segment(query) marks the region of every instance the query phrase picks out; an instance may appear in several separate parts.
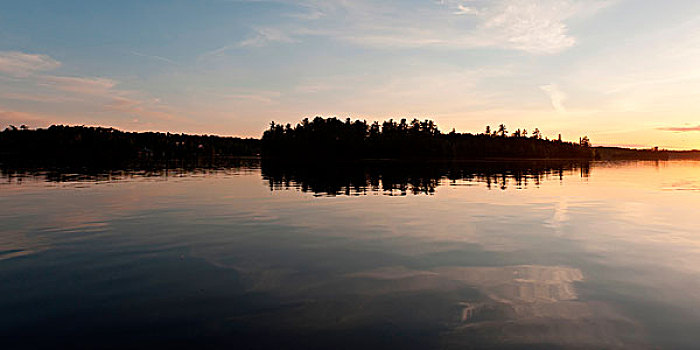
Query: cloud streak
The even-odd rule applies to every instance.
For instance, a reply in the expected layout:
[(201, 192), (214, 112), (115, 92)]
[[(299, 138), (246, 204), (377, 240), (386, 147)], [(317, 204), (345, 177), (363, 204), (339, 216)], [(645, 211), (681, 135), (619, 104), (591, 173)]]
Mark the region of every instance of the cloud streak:
[(254, 36), (239, 42), (238, 47), (259, 47), (267, 45), (269, 43), (294, 43), (299, 41), (293, 38), (288, 35), (283, 31), (275, 28), (258, 28)]
[(700, 125), (696, 126), (678, 127), (662, 127), (656, 129), (658, 130), (666, 131), (679, 132), (695, 132), (700, 131)]
[[(312, 13), (322, 13), (324, 16), (302, 17), (293, 17), (292, 23), (286, 22), (255, 30), (255, 34), (239, 43), (239, 47), (259, 47), (276, 42), (289, 43), (321, 37), (350, 42), (357, 45), (377, 48), (428, 47), (462, 49), (479, 48), (494, 48), (523, 51), (533, 54), (554, 54), (576, 45), (576, 38), (570, 34), (566, 22), (573, 18), (590, 15), (612, 4), (614, 0), (495, 0), (491, 1), (479, 0), (469, 1), (468, 6), (462, 1), (446, 1), (416, 5), (411, 9), (391, 3), (365, 0), (351, 1), (325, 1), (307, 0), (297, 5)], [(415, 23), (423, 23), (418, 28)]]
[(131, 51), (131, 54), (141, 57), (159, 61), (174, 65), (178, 65), (178, 63), (168, 58), (156, 55), (150, 55), (142, 53), (135, 51)]
[[(134, 120), (144, 119), (145, 124), (154, 121), (171, 121), (188, 122), (170, 108), (161, 104), (158, 99), (146, 98), (142, 92), (130, 90), (121, 89), (117, 80), (103, 77), (50, 75), (37, 73), (55, 69), (61, 66), (61, 63), (44, 54), (29, 54), (16, 51), (0, 52), (0, 72), (12, 75), (17, 87), (32, 86), (37, 90), (33, 93), (28, 93), (24, 90), (14, 91), (10, 88), (0, 93), (0, 98), (7, 100), (28, 101), (36, 105), (47, 104), (54, 106), (68, 106), (77, 111), (71, 117), (78, 121), (85, 111), (111, 112), (118, 119), (128, 117)], [(7, 109), (0, 109), (0, 122), (42, 124), (53, 122), (58, 118), (51, 115)], [(158, 59), (154, 55), (148, 57)]]
[(47, 76), (41, 78), (41, 85), (55, 88), (59, 90), (88, 95), (108, 95), (112, 93), (112, 88), (116, 86), (117, 82), (110, 79), (98, 77), (78, 77), (56, 76)]
[(0, 72), (19, 77), (26, 77), (38, 71), (48, 71), (56, 69), (60, 67), (61, 63), (47, 55), (39, 54), (30, 54), (17, 51), (0, 51)]

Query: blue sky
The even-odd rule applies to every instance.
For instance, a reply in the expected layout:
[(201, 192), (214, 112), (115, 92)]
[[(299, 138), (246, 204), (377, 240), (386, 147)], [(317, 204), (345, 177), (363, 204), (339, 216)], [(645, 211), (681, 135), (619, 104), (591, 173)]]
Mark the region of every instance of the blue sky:
[(0, 8), (0, 126), (23, 124), (42, 127), (55, 123), (113, 126), (124, 129), (258, 136), (271, 120), (289, 122), (318, 115), (378, 120), (403, 117), (432, 118), (445, 130), (480, 131), (488, 124), (531, 129), (538, 127), (551, 137), (561, 132), (566, 140), (588, 135), (594, 143), (700, 149), (700, 1), (598, 0), (511, 0), (377, 1), (361, 0), (241, 1), (229, 0), (171, 1), (24, 1), (5, 2)]

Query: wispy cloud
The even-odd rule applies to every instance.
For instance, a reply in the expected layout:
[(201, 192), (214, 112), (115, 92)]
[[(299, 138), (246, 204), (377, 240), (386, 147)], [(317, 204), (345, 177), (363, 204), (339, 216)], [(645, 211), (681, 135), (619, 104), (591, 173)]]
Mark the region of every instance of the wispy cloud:
[(112, 88), (116, 86), (117, 82), (111, 79), (96, 77), (79, 77), (57, 76), (46, 76), (41, 78), (41, 85), (52, 87), (60, 90), (89, 95), (108, 95), (113, 93)]
[(295, 18), (305, 20), (316, 20), (321, 18), (325, 16), (325, 13), (320, 8), (312, 6), (304, 7), (302, 11), (291, 13), (286, 14), (287, 17)]
[(240, 91), (221, 96), (223, 98), (228, 100), (232, 100), (242, 102), (246, 102), (260, 104), (273, 104), (281, 95), (281, 93), (277, 91)]
[(700, 125), (696, 125), (698, 126), (694, 126), (674, 127), (660, 127), (656, 129), (658, 130), (666, 131), (679, 132), (693, 132), (700, 131)]
[(0, 72), (19, 77), (25, 77), (30, 75), (35, 72), (42, 71), (48, 71), (56, 69), (61, 66), (61, 63), (47, 55), (39, 54), (30, 54), (17, 51), (0, 51)]
[(458, 15), (478, 15), (479, 11), (475, 8), (466, 6), (462, 4), (457, 4), (457, 8), (453, 13), (453, 14)]
[(565, 20), (575, 14), (569, 2), (561, 1), (510, 0), (502, 2), (496, 6), (484, 9), (476, 14), (482, 21), (477, 32), (493, 40), (492, 45), (539, 54), (555, 53), (573, 46), (577, 40), (569, 34)]
[[(26, 54), (19, 52), (0, 52), (0, 71), (13, 75), (16, 84), (32, 86), (39, 89), (37, 93), (28, 93), (24, 90), (14, 91), (10, 89), (0, 94), (0, 99), (28, 101), (36, 104), (46, 103), (58, 106), (62, 105), (77, 109), (94, 111), (117, 112), (112, 114), (119, 119), (119, 115), (133, 120), (142, 120), (146, 123), (156, 120), (163, 121), (177, 120), (187, 122), (168, 107), (161, 104), (158, 99), (148, 98), (143, 92), (118, 88), (119, 81), (104, 77), (80, 76), (66, 76), (39, 74), (36, 72), (52, 70), (59, 67), (60, 63), (45, 55)], [(8, 109), (0, 111), (0, 121), (27, 124), (44, 124), (55, 121), (57, 117), (29, 112)], [(73, 120), (79, 120), (80, 112), (76, 112)]]
[(256, 34), (245, 40), (239, 42), (238, 47), (257, 47), (264, 46), (269, 43), (275, 42), (284, 43), (294, 43), (299, 41), (293, 38), (281, 30), (274, 28), (260, 28), (256, 30)]
[[(212, 50), (203, 53), (199, 55), (198, 60), (206, 60), (223, 56), (227, 51), (244, 48), (253, 48), (266, 46), (272, 43), (295, 43), (300, 42), (299, 38), (287, 33), (283, 30), (279, 28), (269, 27), (259, 28), (254, 30), (254, 33), (245, 39), (233, 44), (224, 45)], [(301, 34), (298, 31), (297, 34)]]
[(163, 62), (174, 65), (178, 65), (178, 63), (168, 58), (156, 55), (151, 55), (142, 53), (135, 51), (131, 51), (131, 54), (137, 56), (146, 58)]
[(552, 106), (557, 112), (564, 113), (567, 111), (563, 104), (566, 99), (567, 99), (567, 95), (561, 90), (557, 84), (548, 84), (546, 85), (540, 86), (540, 89), (545, 92), (550, 99)]
[[(566, 22), (572, 18), (588, 16), (612, 4), (616, 0), (486, 0), (459, 1), (445, 0), (438, 3), (414, 4), (411, 8), (393, 3), (364, 0), (351, 1), (333, 0), (326, 1), (306, 0), (299, 5), (310, 13), (324, 14), (306, 17), (298, 15), (292, 24), (288, 21), (257, 30), (255, 35), (239, 43), (239, 47), (263, 46), (275, 42), (295, 42), (315, 37), (327, 37), (360, 45), (378, 48), (413, 47), (472, 48), (498, 48), (524, 51), (533, 54), (552, 54), (560, 52), (575, 45), (577, 39), (570, 33)], [(455, 14), (465, 18), (454, 21)], [(424, 24), (417, 28), (416, 23)]]

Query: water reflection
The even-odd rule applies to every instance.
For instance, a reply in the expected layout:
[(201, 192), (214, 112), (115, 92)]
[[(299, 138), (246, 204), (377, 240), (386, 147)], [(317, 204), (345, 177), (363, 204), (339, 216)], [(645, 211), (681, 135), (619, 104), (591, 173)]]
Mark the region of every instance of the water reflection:
[(291, 348), (400, 348), (411, 349), (500, 348), (693, 349), (698, 342), (697, 328), (700, 324), (700, 228), (695, 213), (700, 205), (697, 189), (700, 179), (700, 163), (449, 163), (417, 164), (381, 162), (327, 166), (323, 169), (252, 161), (232, 167), (184, 167), (93, 171), (4, 169), (0, 195), (0, 334), (10, 347), (142, 347)]
[(203, 176), (215, 174), (233, 174), (241, 172), (250, 172), (259, 168), (260, 160), (256, 158), (222, 158), (215, 161), (197, 162), (174, 161), (167, 163), (137, 163), (125, 168), (81, 167), (16, 167), (6, 164), (0, 164), (0, 176), (3, 180), (0, 184), (20, 184), (27, 181), (34, 182), (48, 182), (52, 183), (73, 182), (110, 182), (127, 181), (135, 179), (153, 179), (175, 177)]
[[(518, 344), (522, 346), (548, 345), (562, 347), (624, 348), (634, 345), (626, 341), (642, 331), (642, 326), (604, 303), (579, 301), (575, 284), (584, 281), (581, 269), (559, 266), (526, 265), (521, 266), (487, 267), (441, 267), (426, 271), (409, 270), (402, 267), (383, 268), (354, 274), (352, 277), (383, 281), (393, 280), (393, 293), (421, 290), (443, 290), (455, 287), (455, 282), (478, 290), (483, 297), (459, 301), (459, 317), (444, 335), (444, 342), (455, 347), (472, 346), (476, 340), (491, 344), (495, 340), (503, 346)], [(634, 348), (647, 347), (638, 338)]]
[(320, 195), (362, 195), (372, 193), (382, 193), (387, 195), (432, 194), (439, 185), (464, 185), (483, 183), (489, 188), (505, 190), (511, 187), (522, 189), (539, 186), (541, 182), (550, 179), (563, 180), (564, 176), (579, 175), (585, 178), (590, 177), (590, 162), (555, 161), (543, 162), (528, 161), (514, 162), (443, 162), (415, 163), (391, 161), (380, 161), (356, 163), (333, 163), (313, 166), (305, 164), (263, 161), (261, 165), (262, 174), (272, 190), (295, 189)]
[(76, 168), (20, 168), (0, 167), (0, 176), (6, 184), (28, 181), (41, 182), (109, 182), (126, 181), (135, 179), (203, 176), (215, 174), (234, 174), (244, 171), (250, 171), (260, 168), (264, 179), (271, 190), (283, 190), (296, 189), (318, 195), (334, 196), (341, 195), (363, 195), (375, 193), (404, 196), (408, 195), (433, 194), (438, 186), (445, 185), (456, 186), (482, 184), (489, 189), (505, 190), (509, 188), (522, 189), (537, 187), (544, 181), (563, 180), (565, 176), (578, 176), (588, 179), (591, 169), (590, 162), (572, 161), (519, 161), (501, 162), (491, 161), (469, 162), (423, 162), (419, 163), (392, 161), (336, 162), (317, 165), (254, 159), (242, 159), (234, 158), (203, 166), (199, 163), (175, 163), (168, 166), (162, 165), (142, 164), (126, 169)]

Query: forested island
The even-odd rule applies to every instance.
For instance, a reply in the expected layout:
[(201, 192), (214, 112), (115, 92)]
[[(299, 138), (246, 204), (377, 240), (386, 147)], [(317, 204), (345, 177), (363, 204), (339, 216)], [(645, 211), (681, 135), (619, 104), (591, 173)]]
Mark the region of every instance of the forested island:
[(543, 137), (539, 129), (510, 131), (503, 123), (494, 128), (487, 126), (481, 133), (442, 132), (432, 120), (405, 119), (371, 123), (361, 120), (316, 117), (312, 119), (304, 119), (295, 125), (271, 123), (260, 139), (151, 132), (126, 132), (112, 128), (56, 125), (43, 129), (11, 126), (0, 132), (0, 163), (4, 165), (35, 166), (89, 166), (98, 167), (143, 165), (150, 166), (167, 166), (171, 163), (187, 163), (196, 166), (213, 165), (234, 157), (249, 157), (298, 162), (378, 160), (524, 160), (597, 160), (633, 159), (654, 160), (677, 159), (697, 159), (700, 155), (697, 151), (676, 152), (654, 149), (636, 149), (592, 146), (588, 138), (584, 136), (577, 142), (562, 141), (560, 136), (551, 140)]
[(595, 159), (595, 150), (591, 148), (587, 137), (582, 137), (579, 143), (543, 139), (540, 129), (534, 129), (529, 135), (527, 130), (518, 129), (511, 133), (503, 123), (493, 130), (488, 125), (483, 133), (476, 134), (451, 132), (443, 134), (431, 119), (422, 121), (415, 119), (409, 122), (405, 118), (399, 121), (389, 120), (382, 123), (376, 122), (369, 124), (363, 120), (342, 120), (335, 118), (323, 118), (317, 117), (312, 120), (304, 119), (295, 126), (272, 123), (262, 136), (262, 152), (264, 156), (285, 159), (403, 159), (407, 160), (434, 159), (446, 160), (453, 159), (465, 160), (472, 159)]

